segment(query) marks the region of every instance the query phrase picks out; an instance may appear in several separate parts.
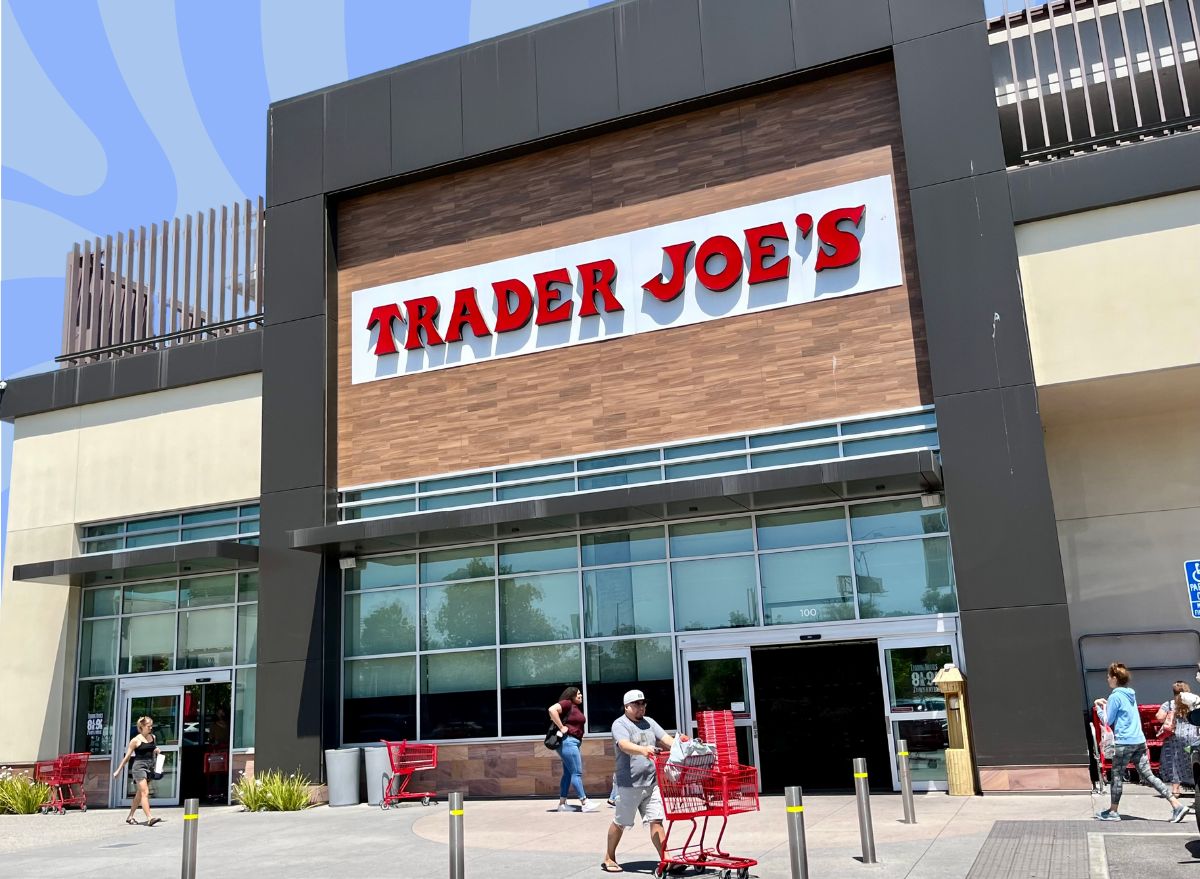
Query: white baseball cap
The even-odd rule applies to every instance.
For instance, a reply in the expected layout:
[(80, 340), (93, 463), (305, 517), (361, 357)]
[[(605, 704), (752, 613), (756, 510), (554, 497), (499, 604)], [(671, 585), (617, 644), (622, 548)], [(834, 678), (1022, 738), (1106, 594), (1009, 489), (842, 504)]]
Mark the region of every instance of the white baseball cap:
[(645, 695), (641, 690), (633, 689), (625, 693), (623, 699), (623, 704), (626, 705), (639, 701), (645, 701)]

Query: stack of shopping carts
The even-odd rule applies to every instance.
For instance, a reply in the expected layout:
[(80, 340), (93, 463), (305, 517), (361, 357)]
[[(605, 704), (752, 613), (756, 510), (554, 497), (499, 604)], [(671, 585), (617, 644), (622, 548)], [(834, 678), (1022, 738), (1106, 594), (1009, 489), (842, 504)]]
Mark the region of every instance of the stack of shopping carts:
[(732, 712), (709, 710), (697, 712), (696, 716), (698, 737), (716, 748), (717, 765), (723, 769), (738, 765), (738, 753)]

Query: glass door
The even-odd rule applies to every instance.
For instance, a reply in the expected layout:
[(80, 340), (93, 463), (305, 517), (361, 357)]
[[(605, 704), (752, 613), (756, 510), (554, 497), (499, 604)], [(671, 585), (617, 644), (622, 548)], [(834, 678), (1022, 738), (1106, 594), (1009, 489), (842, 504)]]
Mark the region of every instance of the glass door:
[[(914, 790), (945, 790), (947, 786), (946, 750), (948, 746), (947, 717), (944, 698), (933, 682), (934, 675), (947, 663), (957, 663), (957, 651), (953, 636), (941, 636), (935, 639), (880, 641), (881, 664), (885, 672), (885, 692), (890, 752), (895, 755), (899, 740), (906, 740)], [(899, 790), (898, 765), (892, 764), (893, 788)]]
[(729, 710), (733, 713), (739, 763), (759, 767), (758, 742), (754, 706), (753, 681), (750, 648), (733, 648), (729, 649), (682, 650), (682, 664), (684, 671), (685, 720), (684, 727), (689, 735), (695, 736), (697, 732), (695, 717), (698, 712), (706, 710)]
[[(152, 689), (125, 690), (122, 694), (122, 722), (119, 728), (126, 734), (114, 743), (114, 768), (120, 761), (130, 740), (138, 733), (136, 720), (146, 715), (153, 720), (157, 746), (165, 757), (163, 778), (149, 781), (151, 805), (172, 806), (179, 804), (179, 764), (184, 695), (183, 687), (160, 687)], [(128, 805), (136, 788), (130, 773), (131, 761), (126, 763), (119, 783), (113, 786), (115, 805)]]

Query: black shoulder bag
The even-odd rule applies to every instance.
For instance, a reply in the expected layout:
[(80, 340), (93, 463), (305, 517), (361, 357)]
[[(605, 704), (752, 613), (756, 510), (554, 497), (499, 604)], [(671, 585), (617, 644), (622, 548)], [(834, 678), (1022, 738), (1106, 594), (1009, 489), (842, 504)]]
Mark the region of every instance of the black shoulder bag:
[[(544, 740), (544, 746), (553, 751), (557, 751), (561, 746), (563, 736), (559, 736), (559, 728), (552, 722), (549, 727)], [(563, 717), (563, 725), (566, 726), (566, 719)]]

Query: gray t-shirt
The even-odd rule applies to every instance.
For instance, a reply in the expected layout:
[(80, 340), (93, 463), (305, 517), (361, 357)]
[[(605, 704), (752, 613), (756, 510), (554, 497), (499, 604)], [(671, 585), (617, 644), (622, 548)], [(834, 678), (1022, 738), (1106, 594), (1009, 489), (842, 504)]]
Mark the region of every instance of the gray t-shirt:
[[(647, 787), (654, 786), (656, 781), (653, 761), (646, 757), (630, 755), (621, 750), (618, 745), (616, 755), (615, 784), (619, 787)], [(635, 722), (623, 715), (612, 724), (612, 732), (614, 744), (626, 740), (636, 745), (653, 748), (667, 733), (650, 717), (645, 717), (639, 722)]]

